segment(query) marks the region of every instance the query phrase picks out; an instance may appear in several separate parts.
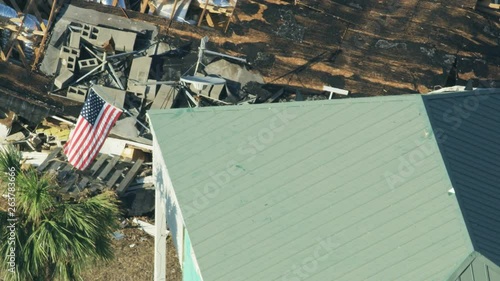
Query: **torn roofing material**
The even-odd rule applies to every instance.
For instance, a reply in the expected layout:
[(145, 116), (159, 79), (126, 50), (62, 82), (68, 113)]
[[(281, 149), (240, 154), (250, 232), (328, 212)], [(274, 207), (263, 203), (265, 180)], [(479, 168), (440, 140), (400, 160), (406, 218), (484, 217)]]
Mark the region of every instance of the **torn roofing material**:
[(294, 269), (313, 256), (317, 247), (324, 254), (313, 272), (307, 274), (307, 280), (446, 280), (474, 249), (456, 198), (447, 192), (453, 187), (420, 95), (327, 101), (149, 111), (149, 115), (159, 149), (166, 164), (199, 267), (204, 280), (278, 280), (295, 277)]

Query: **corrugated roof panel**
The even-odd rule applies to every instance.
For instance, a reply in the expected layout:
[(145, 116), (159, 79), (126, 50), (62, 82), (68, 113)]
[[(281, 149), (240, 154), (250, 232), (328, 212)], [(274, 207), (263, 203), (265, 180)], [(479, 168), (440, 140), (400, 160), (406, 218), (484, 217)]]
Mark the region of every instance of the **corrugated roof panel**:
[[(455, 197), (447, 194), (451, 186), (420, 96), (365, 98), (328, 101), (203, 108), (185, 110), (151, 111), (150, 116), (169, 170), (204, 280), (299, 280), (421, 280), (424, 268), (429, 280), (444, 280), (472, 249)], [(307, 261), (311, 261), (310, 268), (304, 271)], [(408, 160), (412, 162), (407, 168), (402, 168)], [(391, 183), (388, 175), (396, 176)]]
[(447, 136), (439, 145), (464, 216), (471, 237), (476, 250), (495, 263), (500, 265), (500, 247), (498, 241), (498, 236), (500, 232), (500, 91), (484, 90), (457, 94), (427, 96), (423, 98), (428, 110), (429, 117), (434, 128)]

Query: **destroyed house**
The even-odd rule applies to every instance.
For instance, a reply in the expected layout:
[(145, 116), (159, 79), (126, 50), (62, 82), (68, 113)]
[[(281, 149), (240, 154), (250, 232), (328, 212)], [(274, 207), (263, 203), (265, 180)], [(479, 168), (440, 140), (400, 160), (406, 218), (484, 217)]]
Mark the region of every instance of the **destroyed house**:
[(148, 113), (154, 136), (153, 168), (156, 179), (156, 221), (155, 280), (165, 280), (165, 241), (167, 224), (172, 237), (183, 272), (183, 280), (338, 280), (438, 280), (442, 281), (485, 280), (500, 280), (500, 90), (475, 90), (456, 93), (393, 96), (325, 101), (189, 109), (155, 110)]

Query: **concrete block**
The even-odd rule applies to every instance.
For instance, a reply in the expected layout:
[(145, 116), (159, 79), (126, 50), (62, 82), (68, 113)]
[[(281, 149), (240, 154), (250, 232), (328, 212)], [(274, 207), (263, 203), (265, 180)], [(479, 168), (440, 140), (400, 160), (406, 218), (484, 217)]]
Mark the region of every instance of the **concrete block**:
[(92, 40), (97, 40), (97, 38), (101, 30), (102, 29), (95, 26), (86, 24), (84, 24), (82, 29), (81, 32), (81, 37), (87, 40), (94, 41)]
[(157, 85), (152, 83), (154, 83), (158, 82), (156, 80), (148, 79), (147, 83), (151, 83), (151, 85), (147, 85), (146, 88), (146, 100), (151, 102), (155, 100), (154, 99), (156, 95)]
[(66, 56), (64, 57), (66, 58), (61, 58), (61, 65), (64, 66), (60, 69), (64, 69), (65, 68), (71, 71), (72, 72), (74, 72), (76, 67), (77, 59), (76, 55), (70, 54)]
[(87, 93), (88, 89), (86, 88), (80, 87), (76, 87), (70, 86), (68, 89), (66, 97), (73, 100), (78, 101), (83, 103), (85, 100)]
[[(112, 34), (113, 40), (115, 44), (115, 49), (116, 51), (125, 52), (130, 52), (134, 51), (134, 47), (137, 35), (136, 33), (121, 31), (114, 31)], [(104, 40), (104, 35), (103, 38)]]
[(165, 85), (161, 85), (156, 96), (152, 105), (151, 104), (151, 109), (160, 109), (171, 108), (174, 103), (177, 96), (178, 91), (173, 86), (163, 84)]
[(95, 58), (90, 58), (92, 59), (79, 60), (78, 63), (79, 71), (83, 73), (86, 73), (96, 68), (99, 64), (98, 60)]
[(80, 47), (80, 40), (81, 36), (80, 33), (72, 31), (69, 38), (69, 46), (70, 48), (79, 49)]
[(134, 85), (134, 83), (146, 83), (148, 80), (149, 73), (151, 65), (152, 59), (151, 57), (138, 57), (140, 58), (135, 58), (132, 62), (131, 68), (129, 73), (127, 85), (127, 91), (134, 93), (142, 98), (145, 98), (146, 91), (147, 87), (142, 85)]
[(59, 76), (56, 77), (54, 83), (55, 86), (60, 89), (66, 87), (73, 79), (73, 73), (67, 69), (63, 68), (60, 73)]
[(59, 57), (62, 59), (64, 59), (71, 55), (72, 55), (78, 58), (80, 54), (80, 50), (77, 48), (72, 48), (67, 46), (63, 46), (60, 51), (60, 53)]
[(136, 33), (117, 30), (89, 25), (84, 25), (81, 32), (81, 38), (92, 44), (97, 46), (101, 46), (112, 38), (113, 38), (114, 43), (116, 51), (125, 52), (130, 52), (134, 50), (134, 46), (137, 35)]
[(104, 99), (109, 103), (119, 108), (124, 108), (124, 107), (126, 92), (122, 90), (108, 87), (100, 86), (94, 86), (94, 90), (96, 90), (101, 96)]

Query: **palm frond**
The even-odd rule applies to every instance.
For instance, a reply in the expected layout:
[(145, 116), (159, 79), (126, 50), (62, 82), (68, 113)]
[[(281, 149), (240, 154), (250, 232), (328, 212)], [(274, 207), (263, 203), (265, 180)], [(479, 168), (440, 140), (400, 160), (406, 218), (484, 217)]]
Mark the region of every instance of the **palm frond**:
[(8, 146), (0, 147), (0, 170), (2, 178), (6, 178), (6, 173), (9, 174), (13, 171), (16, 175), (20, 171), (21, 167), (22, 154), (15, 147), (11, 145), (6, 145)]

